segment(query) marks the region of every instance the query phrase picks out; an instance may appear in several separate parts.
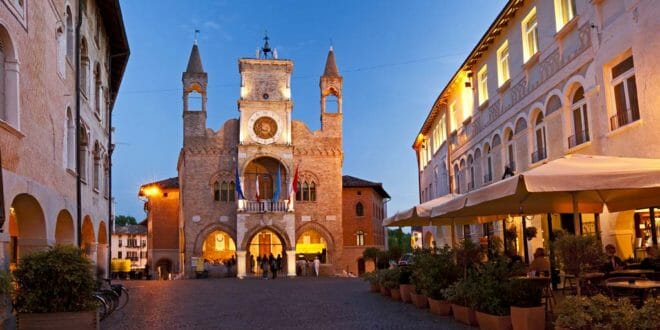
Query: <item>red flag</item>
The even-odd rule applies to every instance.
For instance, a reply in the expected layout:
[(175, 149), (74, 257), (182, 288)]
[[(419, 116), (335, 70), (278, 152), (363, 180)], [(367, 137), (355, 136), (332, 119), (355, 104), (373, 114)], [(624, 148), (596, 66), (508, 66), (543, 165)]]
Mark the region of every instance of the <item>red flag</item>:
[(256, 194), (255, 194), (257, 202), (260, 202), (260, 198), (259, 185), (259, 177), (257, 174), (256, 179), (255, 185), (256, 189)]
[(298, 170), (299, 166), (297, 166), (295, 172), (294, 176), (289, 192), (289, 203), (291, 203), (295, 198), (296, 192), (297, 194), (298, 176)]

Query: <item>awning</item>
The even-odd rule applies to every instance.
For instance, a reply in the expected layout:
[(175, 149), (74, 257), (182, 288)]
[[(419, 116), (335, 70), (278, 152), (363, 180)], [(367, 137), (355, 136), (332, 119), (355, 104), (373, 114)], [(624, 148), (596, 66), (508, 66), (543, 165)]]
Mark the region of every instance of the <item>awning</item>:
[(435, 207), (446, 203), (455, 199), (462, 195), (448, 194), (415, 206), (414, 207), (397, 212), (394, 216), (389, 217), (383, 220), (382, 225), (385, 226), (395, 227), (416, 226), (424, 226), (430, 224), (431, 210)]

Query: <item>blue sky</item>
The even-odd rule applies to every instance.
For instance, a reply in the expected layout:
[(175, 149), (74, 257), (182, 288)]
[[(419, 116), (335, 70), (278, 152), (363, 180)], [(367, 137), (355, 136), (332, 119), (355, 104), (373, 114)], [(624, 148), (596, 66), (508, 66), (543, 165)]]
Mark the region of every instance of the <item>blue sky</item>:
[(238, 58), (254, 57), (256, 48), (263, 44), (264, 31), (268, 30), (271, 46), (277, 48), (280, 57), (294, 60), (292, 82), (293, 118), (304, 121), (311, 129), (319, 129), (319, 77), (322, 73), (329, 46), (333, 44), (339, 69), (344, 78), (343, 100), (344, 124), (344, 174), (382, 183), (392, 198), (388, 205), (389, 214), (418, 203), (416, 160), (411, 145), (436, 97), (505, 4), (506, 0), (324, 1), (237, 1), (141, 1), (121, 0), (122, 10), (131, 49), (131, 54), (114, 110), (113, 124), (116, 147), (113, 157), (113, 191), (117, 215), (131, 215), (140, 220), (145, 216), (137, 194), (140, 184), (176, 176), (176, 164), (182, 141), (182, 94), (181, 75), (186, 66), (196, 28), (201, 30), (198, 40), (204, 67), (209, 77), (207, 112), (207, 127), (217, 130), (227, 119), (239, 117), (236, 103), (239, 93)]

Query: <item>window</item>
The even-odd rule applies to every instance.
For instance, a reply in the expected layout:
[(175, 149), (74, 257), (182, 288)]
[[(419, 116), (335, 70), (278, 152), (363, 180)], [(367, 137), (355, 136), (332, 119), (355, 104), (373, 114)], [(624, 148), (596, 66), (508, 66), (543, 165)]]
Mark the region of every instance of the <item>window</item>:
[(223, 201), (227, 201), (228, 199), (228, 185), (227, 183), (223, 181), (221, 185), (220, 192), (220, 200)]
[(316, 185), (314, 181), (309, 182), (305, 181), (302, 183), (298, 182), (298, 189), (296, 192), (296, 200), (299, 201), (312, 201), (312, 202), (316, 201)]
[(522, 23), (523, 47), (523, 52), (524, 62), (526, 62), (538, 52), (538, 26), (537, 21), (536, 8), (534, 7), (525, 18)]
[(558, 32), (575, 16), (575, 0), (554, 0), (555, 10), (556, 28)]
[(511, 171), (515, 171), (516, 167), (514, 149), (515, 151), (513, 140), (513, 133), (510, 129), (505, 133), (506, 149), (506, 158), (508, 162), (506, 165)]
[(216, 201), (220, 201), (220, 186), (219, 182), (216, 181), (213, 185), (214, 199)]
[(80, 145), (79, 143), (80, 155), (79, 164), (80, 178), (85, 184), (87, 180), (87, 168), (88, 164), (87, 164), (89, 141), (89, 136), (88, 131), (85, 125), (81, 123), (80, 128)]
[(74, 46), (73, 29), (73, 18), (71, 10), (68, 5), (66, 8), (66, 53), (67, 57), (71, 62), (73, 59)]
[(574, 134), (568, 139), (569, 148), (571, 148), (586, 142), (590, 141), (588, 126), (588, 121), (587, 104), (584, 95), (584, 89), (580, 86), (575, 92), (572, 98), (571, 113), (572, 111), (573, 130)]
[(487, 65), (485, 65), (479, 70), (478, 75), (478, 95), (479, 105), (481, 105), (488, 100), (488, 96), (487, 75)]
[(89, 63), (88, 50), (87, 43), (85, 38), (81, 39), (80, 54), (81, 58), (80, 79), (80, 89), (83, 95), (88, 96), (88, 79)]
[(118, 254), (118, 259), (122, 259), (122, 252), (120, 251), (118, 251), (117, 256)]
[(457, 193), (461, 193), (460, 186), (460, 174), (458, 164), (455, 164), (454, 167), (454, 182), (455, 186), (454, 187), (454, 192)]
[(364, 238), (365, 234), (364, 232), (360, 230), (361, 231), (357, 231), (356, 236), (356, 245), (359, 246), (364, 246)]
[(230, 181), (228, 185), (228, 189), (227, 194), (229, 203), (230, 202), (234, 202), (236, 198), (235, 199), (235, 194), (236, 190), (235, 183), (232, 181)]
[(453, 131), (457, 129), (458, 127), (458, 120), (456, 110), (455, 102), (451, 102), (449, 106), (450, 118), (450, 123), (451, 125), (450, 130)]
[(110, 178), (109, 171), (110, 171), (109, 166), (109, 155), (106, 155), (102, 158), (104, 158), (103, 164), (104, 168), (103, 175), (103, 186), (104, 196), (108, 198), (110, 193), (109, 188), (109, 176)]
[(66, 155), (65, 164), (66, 168), (71, 170), (75, 170), (75, 123), (72, 111), (70, 107), (67, 107), (66, 112), (66, 130), (65, 145)]
[(539, 112), (536, 118), (535, 123), (535, 133), (534, 137), (535, 141), (535, 147), (536, 151), (532, 153), (531, 157), (532, 159), (532, 164), (547, 158), (546, 145), (546, 131), (545, 126), (543, 120), (544, 118), (543, 113)]
[(310, 201), (316, 201), (316, 190), (315, 183), (313, 182), (311, 182), (309, 186), (309, 190), (310, 190), (309, 194), (310, 198)]
[(508, 42), (506, 39), (500, 47), (497, 52), (498, 72), (498, 86), (502, 86), (505, 83), (510, 79), (509, 66), (509, 47)]
[(612, 84), (614, 91), (614, 103), (616, 107), (616, 115), (610, 118), (611, 129), (613, 130), (640, 119), (637, 95), (633, 56), (630, 56), (615, 66), (611, 69), (612, 77)]
[(472, 155), (471, 154), (468, 158), (468, 165), (469, 177), (470, 179), (468, 183), (468, 190), (473, 190), (475, 187), (475, 174), (474, 163)]
[(487, 183), (492, 181), (493, 174), (492, 167), (492, 160), (491, 149), (490, 147), (487, 143), (484, 148), (484, 152), (486, 155), (485, 160), (486, 158), (486, 162), (485, 166), (486, 172), (484, 176), (484, 183)]
[(227, 202), (231, 202), (235, 201), (235, 185), (233, 181), (228, 182), (224, 181), (220, 182), (216, 181), (213, 185), (214, 200), (217, 201)]
[(358, 202), (355, 207), (356, 216), (360, 217), (363, 216), (364, 216), (364, 208), (362, 203), (360, 202)]
[(58, 45), (57, 52), (57, 69), (59, 74), (63, 77), (65, 77), (65, 65), (66, 51), (67, 53), (66, 46), (67, 48), (65, 31), (66, 27), (59, 26), (56, 31), (57, 45)]
[(121, 237), (118, 241), (118, 247), (122, 247), (122, 240)]
[(98, 192), (100, 188), (101, 176), (101, 149), (97, 140), (94, 144), (93, 155), (93, 187), (94, 191)]
[(103, 89), (101, 79), (101, 75), (100, 64), (96, 63), (94, 71), (95, 87), (95, 112), (100, 121), (102, 117), (103, 111), (103, 104), (104, 100), (103, 95)]

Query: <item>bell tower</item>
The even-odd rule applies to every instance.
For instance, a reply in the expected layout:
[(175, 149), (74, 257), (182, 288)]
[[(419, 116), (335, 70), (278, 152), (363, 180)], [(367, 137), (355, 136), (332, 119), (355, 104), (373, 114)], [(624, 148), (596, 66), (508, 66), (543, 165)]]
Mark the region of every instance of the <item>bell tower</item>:
[[(333, 131), (341, 137), (342, 123), (342, 98), (343, 78), (339, 73), (335, 58), (333, 47), (331, 45), (327, 57), (324, 72), (320, 79), (321, 103), (321, 127), (323, 131)], [(328, 101), (336, 103), (336, 107), (328, 106)]]
[(203, 68), (197, 41), (195, 39), (190, 55), (186, 71), (182, 73), (183, 95), (183, 111), (184, 133), (184, 145), (187, 145), (191, 138), (198, 137), (204, 137), (206, 130), (206, 112), (207, 90), (208, 77)]

